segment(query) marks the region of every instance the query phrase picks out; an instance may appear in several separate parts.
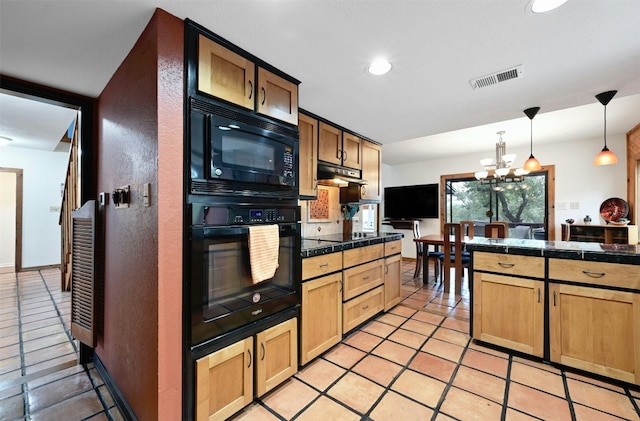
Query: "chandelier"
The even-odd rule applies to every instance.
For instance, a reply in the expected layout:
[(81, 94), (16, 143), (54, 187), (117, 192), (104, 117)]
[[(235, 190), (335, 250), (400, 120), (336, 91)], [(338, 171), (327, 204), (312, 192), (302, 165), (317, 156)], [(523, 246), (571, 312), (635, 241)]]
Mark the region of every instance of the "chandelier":
[(476, 179), (483, 184), (487, 184), (493, 186), (493, 190), (499, 191), (504, 189), (499, 184), (504, 183), (523, 182), (524, 176), (530, 172), (521, 168), (512, 168), (512, 165), (516, 158), (516, 154), (506, 154), (506, 145), (502, 137), (505, 131), (498, 131), (499, 140), (496, 144), (496, 151), (495, 160), (490, 158), (480, 160), (481, 165), (484, 167), (484, 171), (479, 171), (474, 173)]

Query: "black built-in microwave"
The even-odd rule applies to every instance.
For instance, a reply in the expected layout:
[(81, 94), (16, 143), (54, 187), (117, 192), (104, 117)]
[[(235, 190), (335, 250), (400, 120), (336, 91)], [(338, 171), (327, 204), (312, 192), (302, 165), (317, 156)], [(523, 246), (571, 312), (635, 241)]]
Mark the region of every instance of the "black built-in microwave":
[(299, 188), (297, 179), (299, 150), (299, 135), (296, 127), (277, 124), (268, 119), (249, 113), (245, 113), (221, 106), (216, 103), (192, 98), (190, 102), (189, 130), (190, 152), (190, 194), (210, 194), (258, 196), (265, 196), (294, 199), (298, 197)]

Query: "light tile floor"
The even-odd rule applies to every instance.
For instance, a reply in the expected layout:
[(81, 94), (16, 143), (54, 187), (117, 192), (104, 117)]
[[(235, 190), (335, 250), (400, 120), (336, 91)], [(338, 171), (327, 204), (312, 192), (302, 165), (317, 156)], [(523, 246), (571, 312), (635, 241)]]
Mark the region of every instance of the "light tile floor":
[[(337, 346), (304, 367), (292, 378), (235, 416), (233, 420), (453, 420), (640, 420), (640, 389), (595, 379), (481, 346), (470, 341), (468, 333), (469, 301), (468, 288), (463, 289), (462, 296), (444, 295), (441, 284), (422, 285), (421, 279), (413, 279), (413, 263), (406, 260), (403, 264), (403, 302), (388, 313), (380, 315), (351, 333)], [(60, 292), (60, 274), (56, 269), (23, 273), (0, 273), (0, 420), (26, 419), (43, 420), (122, 419), (94, 365), (76, 366), (77, 346), (69, 337), (69, 294)]]

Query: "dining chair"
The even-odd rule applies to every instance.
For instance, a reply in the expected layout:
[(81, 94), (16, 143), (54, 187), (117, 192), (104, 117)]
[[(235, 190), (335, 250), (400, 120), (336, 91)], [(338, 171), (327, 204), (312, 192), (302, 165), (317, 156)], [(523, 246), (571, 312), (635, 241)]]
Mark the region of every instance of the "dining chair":
[[(413, 278), (419, 277), (421, 266), (427, 271), (429, 266), (428, 264), (431, 259), (434, 263), (434, 272), (435, 278), (437, 281), (439, 270), (440, 262), (438, 258), (444, 254), (440, 251), (430, 251), (426, 245), (416, 241), (416, 265)], [(419, 224), (420, 220), (413, 220), (413, 231), (414, 239), (420, 238), (421, 236)], [(428, 281), (428, 272), (425, 272), (424, 279)]]
[(455, 294), (461, 295), (462, 289), (462, 277), (464, 268), (469, 268), (470, 256), (463, 254), (463, 231), (461, 223), (444, 223), (444, 230), (443, 245), (444, 250), (443, 255), (440, 259), (442, 266), (444, 289), (445, 292), (449, 292), (450, 286), (451, 268), (455, 269)]
[(507, 238), (507, 227), (506, 223), (499, 222), (490, 223), (485, 225), (485, 238)]
[(460, 221), (460, 223), (462, 227), (462, 234), (463, 236), (467, 236), (469, 239), (473, 239), (474, 237), (475, 224), (474, 221)]
[[(416, 264), (413, 277), (415, 278), (419, 276), (421, 270), (423, 257), (424, 244), (419, 242), (415, 242), (416, 248)], [(414, 240), (420, 238), (421, 234), (420, 233), (419, 221), (414, 219), (413, 224), (413, 236)]]

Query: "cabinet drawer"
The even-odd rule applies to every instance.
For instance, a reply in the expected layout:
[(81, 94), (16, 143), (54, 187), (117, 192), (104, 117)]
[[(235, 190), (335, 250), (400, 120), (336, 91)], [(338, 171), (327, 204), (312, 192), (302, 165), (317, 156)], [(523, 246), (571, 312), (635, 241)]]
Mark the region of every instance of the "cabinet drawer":
[(343, 335), (365, 321), (372, 317), (383, 309), (383, 287), (380, 286), (343, 304)]
[(343, 295), (343, 300), (347, 300), (369, 290), (370, 289), (383, 283), (383, 259), (378, 260), (347, 269), (343, 271), (343, 280), (344, 284)]
[(532, 277), (540, 278), (544, 278), (544, 257), (524, 256), (498, 253), (474, 252), (473, 257), (473, 270), (478, 271), (488, 271), (512, 275)]
[(614, 287), (627, 288), (640, 290), (640, 266), (634, 265), (576, 260), (556, 259), (551, 258), (549, 261), (549, 278), (555, 280), (559, 280)]
[(302, 259), (302, 279), (305, 280), (342, 270), (342, 252), (328, 254)]
[(383, 243), (351, 249), (343, 251), (343, 267), (347, 268), (364, 263), (382, 258), (384, 251), (384, 247)]
[(401, 251), (401, 240), (397, 240), (393, 241), (384, 243), (384, 256), (388, 256), (400, 253)]

